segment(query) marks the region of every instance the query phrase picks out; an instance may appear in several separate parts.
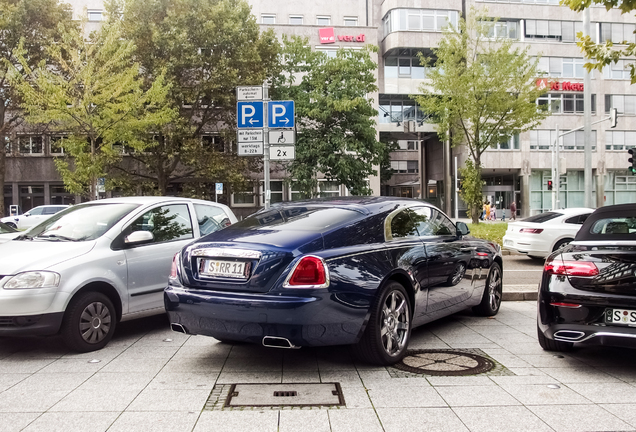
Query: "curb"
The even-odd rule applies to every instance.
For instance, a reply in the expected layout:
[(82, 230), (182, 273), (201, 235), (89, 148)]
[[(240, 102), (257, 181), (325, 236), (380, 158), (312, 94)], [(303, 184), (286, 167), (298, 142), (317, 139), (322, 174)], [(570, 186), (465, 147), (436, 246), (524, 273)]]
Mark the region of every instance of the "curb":
[(521, 292), (502, 292), (502, 301), (536, 301), (539, 294), (535, 291), (525, 291)]

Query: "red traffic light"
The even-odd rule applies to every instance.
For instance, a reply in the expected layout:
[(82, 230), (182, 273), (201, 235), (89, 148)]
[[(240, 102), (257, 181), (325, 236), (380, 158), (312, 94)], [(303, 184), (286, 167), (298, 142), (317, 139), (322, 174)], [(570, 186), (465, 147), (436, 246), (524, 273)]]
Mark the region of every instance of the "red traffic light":
[(552, 180), (548, 180), (547, 185), (548, 190), (553, 190), (553, 182)]

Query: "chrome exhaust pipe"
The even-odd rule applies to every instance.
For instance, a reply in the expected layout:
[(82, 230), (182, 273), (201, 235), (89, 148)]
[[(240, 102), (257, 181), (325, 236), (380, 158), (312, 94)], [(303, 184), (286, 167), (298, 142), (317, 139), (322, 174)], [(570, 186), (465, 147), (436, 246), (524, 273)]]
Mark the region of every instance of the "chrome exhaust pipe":
[(561, 341), (572, 342), (577, 341), (585, 337), (585, 332), (566, 330), (560, 330), (554, 333), (554, 339)]
[(188, 333), (185, 327), (182, 325), (178, 323), (171, 323), (171, 329), (176, 332), (187, 334), (189, 334)]
[(262, 341), (263, 346), (272, 348), (295, 349), (300, 349), (300, 347), (293, 344), (286, 338), (270, 336), (265, 336)]

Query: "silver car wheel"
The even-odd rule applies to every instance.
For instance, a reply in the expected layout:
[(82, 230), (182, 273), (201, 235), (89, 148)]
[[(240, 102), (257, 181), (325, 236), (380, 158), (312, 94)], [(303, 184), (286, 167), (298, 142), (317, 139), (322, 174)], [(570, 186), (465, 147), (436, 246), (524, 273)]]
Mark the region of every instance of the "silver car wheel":
[(109, 308), (101, 302), (97, 301), (89, 304), (86, 307), (81, 313), (79, 325), (81, 335), (84, 340), (89, 343), (99, 343), (109, 334), (112, 318)]
[(501, 271), (498, 266), (493, 268), (490, 277), (488, 289), (489, 302), (491, 309), (496, 311), (498, 309), (501, 302), (502, 292), (502, 278)]
[(388, 355), (395, 356), (405, 349), (409, 331), (410, 321), (408, 304), (402, 292), (396, 290), (391, 292), (386, 298), (382, 308), (382, 321), (380, 334), (383, 348)]

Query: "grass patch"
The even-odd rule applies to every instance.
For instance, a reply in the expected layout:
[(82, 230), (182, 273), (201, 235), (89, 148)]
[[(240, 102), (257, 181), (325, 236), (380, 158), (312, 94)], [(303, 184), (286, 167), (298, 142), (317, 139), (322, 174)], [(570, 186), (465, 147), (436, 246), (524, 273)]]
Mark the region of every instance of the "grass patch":
[(470, 235), (477, 238), (489, 240), (495, 242), (501, 246), (503, 245), (502, 239), (506, 231), (508, 226), (508, 222), (496, 222), (481, 222), (478, 224), (467, 224), (470, 231)]

